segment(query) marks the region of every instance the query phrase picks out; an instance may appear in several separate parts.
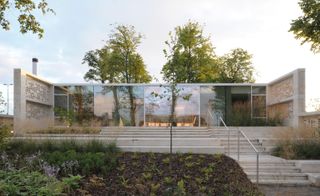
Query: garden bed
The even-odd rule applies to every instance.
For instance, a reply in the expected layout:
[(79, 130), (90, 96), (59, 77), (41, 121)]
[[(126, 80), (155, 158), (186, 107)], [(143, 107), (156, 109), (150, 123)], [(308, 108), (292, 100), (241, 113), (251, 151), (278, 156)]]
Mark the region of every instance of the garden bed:
[(81, 189), (79, 193), (85, 191), (93, 195), (184, 195), (186, 194), (191, 195), (261, 195), (256, 186), (252, 184), (240, 167), (234, 160), (223, 155), (176, 154), (150, 153), (133, 153), (125, 152), (118, 156), (118, 165), (116, 169), (112, 171), (105, 177), (90, 176), (82, 180), (81, 185)]
[[(80, 144), (73, 141), (64, 141), (59, 143), (48, 141), (43, 143), (21, 140), (23, 141), (12, 141), (7, 145), (5, 150), (0, 157), (0, 170), (4, 176), (25, 176), (22, 178), (35, 180), (32, 176), (37, 176), (42, 179), (46, 179), (45, 176), (51, 176), (46, 182), (54, 181), (60, 188), (59, 193), (63, 192), (68, 195), (263, 195), (258, 189), (247, 177), (236, 161), (222, 154), (210, 155), (203, 154), (177, 153), (172, 155), (165, 153), (142, 153), (122, 152), (113, 144), (106, 145), (96, 141), (92, 141), (86, 144)], [(10, 192), (10, 185), (16, 184), (15, 190), (26, 193), (25, 186), (19, 187), (20, 182), (15, 182), (16, 178), (7, 177), (9, 181), (0, 181), (0, 188), (5, 185), (7, 188), (5, 192), (0, 192), (6, 194), (9, 189)], [(40, 190), (55, 194), (54, 190), (48, 189), (45, 182)], [(40, 194), (35, 188), (31, 188), (28, 193)], [(32, 185), (33, 182), (27, 183)]]

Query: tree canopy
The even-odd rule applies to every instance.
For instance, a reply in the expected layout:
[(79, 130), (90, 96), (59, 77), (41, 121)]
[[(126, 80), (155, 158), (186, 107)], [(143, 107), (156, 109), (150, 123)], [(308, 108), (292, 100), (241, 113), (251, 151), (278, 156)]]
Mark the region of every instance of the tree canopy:
[(219, 75), (218, 82), (227, 83), (242, 83), (246, 82), (250, 83), (255, 81), (253, 76), (254, 70), (254, 69), (251, 62), (252, 55), (247, 52), (246, 50), (239, 48), (235, 49), (234, 49), (229, 53), (225, 54), (224, 56), (220, 57), (219, 66)]
[(33, 34), (37, 34), (39, 38), (43, 38), (44, 30), (35, 16), (36, 11), (40, 11), (43, 15), (49, 12), (54, 13), (53, 9), (49, 8), (48, 3), (44, 0), (37, 1), (31, 0), (0, 0), (0, 24), (3, 30), (10, 30), (10, 28), (11, 22), (8, 20), (7, 15), (10, 9), (15, 9), (19, 11), (18, 17), (17, 20), (20, 25), (20, 32), (23, 34), (28, 32), (32, 32)]
[(299, 5), (302, 11), (303, 11), (303, 15), (292, 21), (290, 30), (289, 31), (294, 33), (295, 34), (295, 38), (298, 39), (302, 40), (301, 44), (308, 43), (312, 44), (311, 45), (311, 51), (315, 52), (316, 53), (320, 52), (320, 0), (300, 0)]
[(167, 63), (163, 66), (162, 71), (163, 76), (165, 81), (170, 81), (174, 80), (178, 83), (195, 83), (200, 82), (204, 78), (209, 77), (207, 73), (214, 70), (215, 64), (215, 57), (214, 48), (210, 42), (210, 38), (203, 35), (203, 28), (199, 23), (190, 21), (183, 26), (176, 27), (174, 33), (171, 32), (169, 33), (170, 39), (164, 43), (167, 45), (168, 49), (164, 49), (164, 54), (167, 59)]
[(83, 78), (86, 80), (91, 80), (98, 81), (102, 83), (108, 82), (111, 83), (138, 83), (149, 82), (151, 81), (151, 77), (146, 69), (146, 66), (141, 55), (137, 52), (137, 48), (141, 42), (142, 35), (136, 32), (133, 26), (128, 26), (120, 25), (115, 28), (107, 41), (106, 45), (101, 49), (93, 50), (86, 53), (83, 59), (83, 64), (87, 63), (90, 68)]
[(239, 48), (231, 50), (231, 52), (220, 57), (215, 54), (214, 49), (211, 43), (210, 38), (203, 35), (203, 27), (196, 22), (189, 22), (183, 26), (176, 27), (174, 33), (169, 32), (170, 40), (165, 42), (168, 48), (163, 50), (167, 61), (161, 70), (165, 81), (172, 83), (200, 83), (221, 82), (225, 83), (248, 82), (254, 82), (254, 76), (253, 78), (254, 69), (251, 62), (252, 55), (249, 54), (246, 50)]

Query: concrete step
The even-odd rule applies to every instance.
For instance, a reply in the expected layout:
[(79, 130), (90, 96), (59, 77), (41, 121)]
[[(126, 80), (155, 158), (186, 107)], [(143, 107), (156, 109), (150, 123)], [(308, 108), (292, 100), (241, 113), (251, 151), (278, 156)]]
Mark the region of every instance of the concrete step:
[[(105, 134), (101, 134), (101, 136), (115, 138), (170, 138), (170, 135), (168, 134), (150, 135), (141, 135), (125, 134), (113, 135)], [(173, 135), (173, 138), (211, 138), (207, 135)]]
[[(259, 181), (260, 179), (263, 180), (308, 180), (308, 176), (306, 174), (300, 173), (275, 173), (263, 172), (259, 172)], [(246, 173), (249, 179), (254, 180), (256, 179), (256, 172), (250, 172)]]
[[(133, 135), (157, 135), (168, 134), (169, 136), (170, 132), (168, 131), (151, 132), (140, 132), (136, 131), (136, 132), (131, 131), (115, 132), (104, 132), (104, 131), (99, 134), (102, 134), (119, 135), (119, 134), (126, 135), (126, 134)], [(172, 132), (173, 135), (209, 135), (207, 136), (211, 135), (207, 132)]]
[[(223, 151), (223, 149), (219, 146), (194, 146), (190, 148), (190, 146), (173, 146), (172, 150), (174, 152), (189, 153), (187, 152), (206, 154), (213, 154), (222, 153)], [(166, 153), (170, 152), (170, 150), (169, 146), (118, 146), (121, 150), (125, 151), (134, 152), (155, 152)]]
[[(276, 167), (281, 166), (279, 167), (284, 166), (295, 166), (295, 163), (294, 162), (284, 161), (275, 161), (269, 160), (271, 161), (264, 160), (262, 161), (260, 156), (260, 159), (259, 164), (262, 166), (278, 166)], [(256, 160), (248, 161), (244, 160), (240, 160), (239, 164), (242, 166), (245, 166), (256, 165)]]
[[(312, 184), (310, 181), (306, 180), (271, 180), (259, 179), (259, 183), (260, 185), (264, 185), (281, 186), (295, 186), (293, 187), (300, 186), (308, 186)], [(255, 179), (254, 180), (250, 180), (254, 183), (256, 182)]]
[[(240, 152), (253, 152), (255, 153), (254, 149), (250, 146), (240, 146), (239, 151)], [(238, 152), (238, 148), (236, 147), (230, 146), (230, 150), (229, 148), (230, 153), (236, 153)], [(260, 152), (264, 152), (266, 150), (262, 147), (257, 147), (256, 145), (256, 149)], [(228, 151), (228, 147), (226, 146), (221, 145), (226, 148), (224, 149), (227, 151)]]
[[(170, 144), (170, 138), (119, 138), (115, 140), (117, 145), (120, 146), (169, 146)], [(220, 146), (220, 141), (216, 139), (210, 138), (173, 138), (173, 142), (172, 140), (173, 145), (178, 146), (187, 146), (191, 147), (196, 146)]]
[[(261, 166), (260, 164), (259, 168), (259, 172), (271, 172), (288, 173), (298, 173), (302, 171), (300, 169), (293, 166), (276, 166), (278, 167), (272, 166)], [(242, 167), (244, 171), (249, 173), (251, 172), (255, 172), (256, 170), (256, 166), (250, 165), (252, 166), (244, 166)]]
[[(141, 127), (137, 128), (102, 128), (101, 131), (104, 132), (125, 132), (123, 131), (132, 132), (166, 132), (170, 130), (170, 128), (152, 128), (144, 127)], [(210, 132), (208, 129), (204, 128), (184, 128), (176, 129), (178, 128), (173, 128), (172, 131), (175, 132)]]

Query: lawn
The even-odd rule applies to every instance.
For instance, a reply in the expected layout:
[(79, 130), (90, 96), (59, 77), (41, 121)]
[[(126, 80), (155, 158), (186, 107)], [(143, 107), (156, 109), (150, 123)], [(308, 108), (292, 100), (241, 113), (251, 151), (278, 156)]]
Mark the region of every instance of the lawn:
[(121, 152), (114, 144), (106, 145), (96, 141), (80, 144), (73, 141), (68, 141), (57, 143), (50, 141), (39, 143), (31, 141), (11, 141), (2, 152), (0, 160), (0, 194), (11, 195), (24, 193), (38, 195), (161, 195), (262, 195), (256, 186), (251, 183), (236, 161), (226, 156), (220, 154), (212, 155), (184, 153), (169, 154), (163, 153), (141, 153)]

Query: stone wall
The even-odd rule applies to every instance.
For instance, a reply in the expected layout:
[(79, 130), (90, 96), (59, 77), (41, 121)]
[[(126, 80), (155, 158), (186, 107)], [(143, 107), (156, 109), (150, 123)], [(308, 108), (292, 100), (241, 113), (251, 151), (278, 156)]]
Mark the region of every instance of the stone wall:
[(53, 125), (54, 116), (53, 109), (53, 85), (50, 83), (30, 73), (23, 71), (20, 69), (15, 69), (14, 72), (14, 131), (15, 135), (21, 135), (27, 132), (34, 130), (46, 128)]
[(50, 105), (52, 98), (51, 86), (53, 86), (34, 78), (27, 75), (26, 80), (26, 98), (30, 101), (41, 103), (48, 105)]
[(269, 118), (273, 118), (277, 115), (281, 117), (284, 123), (284, 125), (289, 126), (296, 127), (303, 126), (300, 117), (301, 113), (305, 112), (305, 69), (297, 69), (292, 72), (285, 75), (269, 83), (267, 87), (267, 109)]
[(293, 96), (293, 76), (289, 76), (291, 77), (285, 78), (283, 80), (273, 84), (269, 85), (268, 97), (269, 104), (272, 104), (281, 102), (285, 101), (289, 99)]

